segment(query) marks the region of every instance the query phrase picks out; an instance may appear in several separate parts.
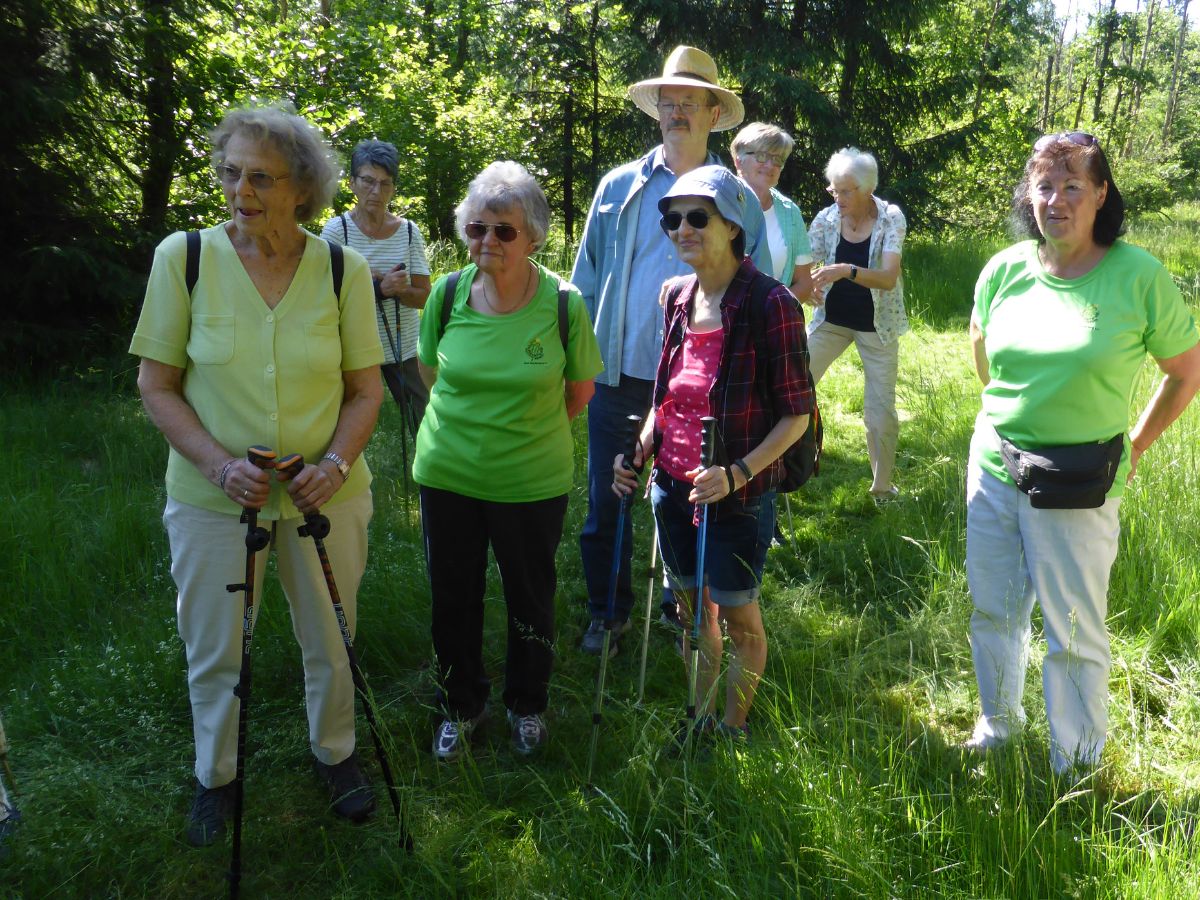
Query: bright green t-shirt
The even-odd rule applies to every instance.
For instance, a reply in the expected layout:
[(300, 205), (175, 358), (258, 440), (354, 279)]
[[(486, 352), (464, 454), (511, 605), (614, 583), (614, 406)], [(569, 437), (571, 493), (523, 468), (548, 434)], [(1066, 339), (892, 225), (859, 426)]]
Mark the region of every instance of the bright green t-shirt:
[[(982, 393), (982, 406), (972, 443), (972, 460), (997, 477), (1012, 484), (1000, 454), (998, 432), (1025, 449), (1104, 441), (1129, 428), (1131, 396), (1137, 376), (1148, 355), (1162, 359), (1187, 351), (1199, 340), (1195, 322), (1168, 270), (1148, 252), (1118, 239), (1092, 271), (1077, 279), (1060, 279), (1046, 272), (1039, 259), (1035, 240), (1013, 245), (990, 259), (976, 284), (973, 317), (984, 336), (991, 380)], [(1129, 440), (1109, 497), (1121, 496), (1129, 468)]]
[[(381, 364), (383, 353), (375, 323), (374, 297), (369, 268), (362, 256), (346, 248), (341, 298), (334, 298), (328, 243), (306, 232), (307, 242), (293, 281), (273, 310), (262, 300), (222, 225), (201, 231), (200, 274), (190, 299), (185, 284), (186, 236), (182, 231), (166, 238), (156, 249), (144, 304), (130, 347), (130, 353), (183, 369), (183, 394), (208, 432), (231, 454), (241, 454), (251, 445), (265, 445), (283, 454), (301, 453), (309, 463), (323, 457), (336, 428), (344, 393), (342, 373)], [(222, 513), (238, 514), (241, 508), (172, 447), (166, 474), (167, 495), (181, 502)], [(300, 516), (282, 485), (272, 479), (270, 497), (259, 516), (269, 520)], [(329, 502), (345, 501), (367, 490), (371, 477), (364, 458), (355, 461), (348, 481)]]
[(462, 270), (445, 332), (438, 341), (446, 277), (434, 283), (423, 314), (418, 352), (421, 362), (439, 370), (418, 435), (413, 474), (419, 484), (493, 502), (531, 502), (566, 494), (573, 481), (573, 444), (565, 403), (565, 381), (591, 381), (602, 369), (599, 350), (581, 294), (571, 286), (568, 303), (568, 348), (564, 354), (558, 327), (558, 275), (537, 264), (538, 286), (528, 305), (505, 316), (486, 316), (466, 305), (477, 268), (473, 263)]

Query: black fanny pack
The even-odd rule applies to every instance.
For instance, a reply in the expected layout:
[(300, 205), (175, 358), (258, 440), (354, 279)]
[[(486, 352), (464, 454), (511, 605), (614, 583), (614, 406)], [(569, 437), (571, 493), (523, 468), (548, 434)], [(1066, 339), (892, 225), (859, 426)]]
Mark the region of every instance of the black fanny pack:
[(1115, 478), (1123, 452), (1124, 433), (1119, 433), (1107, 441), (1023, 450), (1000, 435), (1001, 454), (1007, 470), (1019, 489), (1029, 495), (1032, 507), (1048, 509), (1088, 509), (1102, 506)]

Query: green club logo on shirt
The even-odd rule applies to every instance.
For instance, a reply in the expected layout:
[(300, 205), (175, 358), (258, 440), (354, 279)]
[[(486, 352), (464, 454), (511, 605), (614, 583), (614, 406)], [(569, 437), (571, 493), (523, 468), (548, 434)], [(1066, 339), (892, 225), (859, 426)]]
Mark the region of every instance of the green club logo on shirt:
[(531, 362), (537, 363), (542, 361), (544, 354), (544, 349), (538, 338), (533, 337), (524, 349)]
[(1096, 305), (1089, 303), (1085, 303), (1081, 308), (1080, 313), (1083, 320), (1090, 328), (1095, 328), (1098, 320), (1099, 310)]

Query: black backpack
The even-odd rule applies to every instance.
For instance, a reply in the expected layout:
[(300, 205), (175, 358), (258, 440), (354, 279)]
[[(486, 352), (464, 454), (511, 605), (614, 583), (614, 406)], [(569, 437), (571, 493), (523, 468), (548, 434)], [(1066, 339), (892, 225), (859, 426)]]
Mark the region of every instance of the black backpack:
[[(782, 493), (794, 492), (819, 472), (820, 458), (823, 446), (823, 426), (814, 387), (813, 405), (806, 430), (800, 438), (783, 453), (784, 476), (775, 489)], [(760, 312), (770, 293), (778, 282), (762, 273), (758, 273), (752, 282), (748, 299), (750, 327), (755, 347), (757, 376), (757, 360), (766, 360), (769, 354), (764, 323)], [(770, 412), (773, 408), (767, 385), (757, 377), (755, 383), (759, 390), (764, 407)], [(807, 371), (809, 355), (806, 342), (804, 353), (804, 363)]]
[[(201, 236), (199, 231), (191, 231), (186, 233), (186, 248), (185, 281), (189, 298), (198, 280), (201, 250)], [(326, 241), (330, 250), (331, 272), (335, 299), (339, 301), (344, 271), (344, 258), (341, 246), (332, 241)]]
[[(438, 336), (440, 342), (451, 316), (455, 293), (462, 270), (456, 270), (448, 275), (442, 295)], [(564, 352), (568, 349), (569, 322), (567, 309), (568, 301), (568, 292), (566, 286), (560, 281), (558, 296), (557, 318), (559, 335)]]

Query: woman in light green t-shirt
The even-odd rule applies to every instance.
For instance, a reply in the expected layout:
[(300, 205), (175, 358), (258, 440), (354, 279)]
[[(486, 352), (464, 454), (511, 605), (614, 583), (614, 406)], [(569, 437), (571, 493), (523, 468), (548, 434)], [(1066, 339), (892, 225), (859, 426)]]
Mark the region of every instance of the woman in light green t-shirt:
[[(550, 210), (540, 187), (524, 168), (513, 162), (496, 162), (475, 178), (456, 212), (459, 231), (467, 243), (472, 262), (453, 278), (457, 289), (447, 294), (448, 277), (434, 284), (422, 321), (418, 357), (432, 394), (417, 439), (414, 478), (421, 487), (421, 507), (432, 599), (432, 634), (441, 677), (440, 701), (446, 715), (433, 740), (435, 757), (449, 761), (461, 755), (486, 710), (489, 687), (482, 660), (483, 601), (490, 544), (500, 571), (509, 620), (504, 699), (515, 752), (529, 756), (546, 741), (544, 715), (553, 659), (555, 560), (573, 476), (573, 448), (569, 421), (582, 410), (593, 394), (593, 379), (602, 369), (598, 347), (580, 294), (529, 257), (545, 240)], [(568, 300), (560, 320), (560, 291)]]
[[(1195, 324), (1167, 270), (1148, 253), (1119, 241), (1125, 209), (1102, 149), (1092, 135), (1076, 132), (1043, 136), (1036, 144), (1014, 196), (1015, 215), (1033, 239), (1009, 248), (990, 260), (977, 282), (971, 332), (976, 368), (984, 387), (967, 471), (967, 574), (974, 605), (970, 634), (982, 711), (967, 749), (981, 754), (1001, 745), (1023, 726), (1022, 694), (1033, 603), (1040, 603), (1047, 646), (1043, 675), (1053, 768), (1059, 773), (1096, 767), (1106, 738), (1109, 641), (1105, 623), (1108, 582), (1119, 535), (1118, 509), (1125, 480), (1133, 477), (1139, 458), (1190, 402), (1200, 385), (1200, 351)], [(1090, 497), (1060, 483), (1028, 483), (1031, 460), (1023, 451), (1041, 451), (1041, 456), (1096, 456), (1088, 465), (1107, 474), (1094, 479)], [(1166, 378), (1126, 438), (1132, 384), (1147, 356), (1153, 357)], [(1013, 469), (1001, 457), (1002, 438)]]

